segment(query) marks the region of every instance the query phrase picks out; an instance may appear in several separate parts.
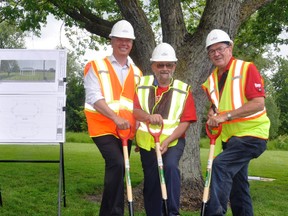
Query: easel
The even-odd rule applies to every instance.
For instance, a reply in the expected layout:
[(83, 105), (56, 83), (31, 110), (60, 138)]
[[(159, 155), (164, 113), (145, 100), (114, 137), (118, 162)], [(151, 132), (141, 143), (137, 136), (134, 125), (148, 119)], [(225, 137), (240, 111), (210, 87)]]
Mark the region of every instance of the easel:
[[(0, 101), (1, 105), (0, 116), (0, 144), (19, 143), (49, 143), (60, 144), (60, 153), (59, 160), (0, 160), (0, 162), (13, 163), (59, 163), (59, 180), (58, 203), (58, 216), (61, 216), (61, 201), (63, 197), (64, 207), (66, 207), (65, 180), (64, 173), (64, 161), (63, 144), (65, 141), (65, 124), (66, 90), (66, 77), (67, 51), (63, 49), (52, 50), (16, 49), (0, 49), (0, 64), (7, 63), (8, 65), (11, 60), (21, 68), (25, 68), (31, 70), (32, 75), (41, 75), (34, 79), (27, 77), (19, 76), (18, 68), (12, 71), (16, 77), (16, 80), (9, 75), (5, 80), (6, 82), (0, 82)], [(0, 188), (0, 206), (4, 205), (1, 193), (1, 186)], [(2, 67), (0, 72), (7, 72)], [(45, 122), (45, 124), (36, 124), (40, 122)], [(24, 73), (20, 71), (20, 75)]]
[[(63, 203), (65, 208), (66, 206), (66, 195), (65, 184), (64, 165), (64, 156), (63, 143), (61, 142), (60, 144), (59, 142), (60, 150), (59, 160), (0, 160), (0, 162), (11, 163), (59, 163), (59, 176), (58, 195), (58, 216), (62, 215), (61, 214), (61, 201), (63, 197)], [(3, 204), (1, 192), (1, 186), (0, 188), (0, 206), (3, 206)]]

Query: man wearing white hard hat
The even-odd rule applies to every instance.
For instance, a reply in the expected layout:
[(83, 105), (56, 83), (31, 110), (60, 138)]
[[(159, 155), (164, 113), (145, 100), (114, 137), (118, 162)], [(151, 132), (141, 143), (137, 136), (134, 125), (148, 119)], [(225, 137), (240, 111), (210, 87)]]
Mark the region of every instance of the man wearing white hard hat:
[(249, 190), (248, 175), (248, 165), (251, 160), (260, 156), (266, 149), (266, 145), (269, 134), (270, 121), (266, 115), (265, 102), (265, 95), (263, 79), (256, 67), (253, 63), (240, 60), (233, 57), (233, 43), (227, 33), (218, 29), (214, 29), (208, 34), (206, 42), (206, 47), (209, 58), (215, 67), (208, 79), (203, 85), (203, 88), (207, 94), (211, 102), (211, 109), (209, 110), (207, 124), (212, 128), (222, 124), (222, 129), (220, 141), (224, 150), (213, 160), (210, 191), (210, 197), (207, 203), (205, 214), (206, 216), (225, 215), (227, 211), (227, 204), (230, 199), (231, 208), (234, 216), (253, 216), (253, 211), (252, 202)]
[(135, 65), (129, 56), (135, 38), (134, 34), (134, 30), (131, 24), (125, 20), (121, 20), (114, 25), (109, 36), (111, 39), (111, 44), (113, 51), (112, 55), (104, 58), (88, 62), (84, 70), (85, 104), (85, 113), (87, 121), (89, 134), (101, 153), (105, 161), (105, 169), (104, 188), (99, 216), (124, 216), (124, 163), (122, 147), (122, 143), (117, 134), (117, 129), (122, 130), (131, 129), (132, 133), (128, 142), (129, 152), (130, 152), (133, 136), (135, 135), (136, 125), (133, 113), (133, 101), (136, 85), (143, 73)]
[(183, 153), (185, 145), (185, 133), (191, 123), (197, 120), (193, 97), (189, 85), (179, 80), (173, 78), (173, 74), (176, 68), (177, 59), (173, 48), (170, 44), (164, 43), (160, 43), (153, 51), (151, 60), (151, 68), (154, 74), (142, 77), (137, 88), (137, 94), (134, 101), (134, 114), (137, 120), (141, 122), (136, 134), (136, 141), (140, 151), (142, 165), (144, 173), (144, 191), (143, 189), (145, 210), (147, 216), (162, 216), (162, 200), (156, 153), (155, 152), (155, 143), (153, 138), (147, 130), (146, 123), (147, 121), (151, 127), (154, 125), (164, 125), (162, 133), (160, 137), (160, 149), (162, 154), (164, 171), (168, 197), (167, 204), (169, 216), (180, 215), (179, 209), (180, 201), (180, 172), (178, 167), (180, 159)]

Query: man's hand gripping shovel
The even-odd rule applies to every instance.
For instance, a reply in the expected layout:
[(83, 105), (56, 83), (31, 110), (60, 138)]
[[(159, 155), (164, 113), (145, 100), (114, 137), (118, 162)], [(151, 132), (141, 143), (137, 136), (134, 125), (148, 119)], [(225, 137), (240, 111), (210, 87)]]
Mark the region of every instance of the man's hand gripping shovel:
[(210, 130), (208, 125), (206, 123), (206, 132), (210, 140), (210, 146), (208, 160), (206, 171), (206, 173), (204, 189), (202, 203), (201, 211), (200, 216), (204, 216), (205, 214), (206, 205), (209, 197), (210, 182), (211, 178), (212, 167), (214, 155), (215, 144), (216, 140), (219, 136), (221, 134), (222, 128), (222, 124), (219, 124), (218, 129), (217, 127), (217, 132), (216, 134), (212, 134), (212, 133)]
[(127, 196), (129, 212), (129, 216), (134, 216), (133, 201), (132, 188), (130, 176), (130, 166), (128, 150), (128, 139), (130, 138), (132, 131), (130, 127), (128, 135), (124, 136), (126, 135), (121, 134), (120, 129), (118, 129), (116, 130), (119, 137), (122, 141), (123, 153), (124, 157), (125, 173), (126, 186), (127, 192)]
[(161, 128), (158, 130), (160, 131), (152, 132), (149, 126), (149, 122), (146, 123), (149, 133), (153, 136), (155, 143), (155, 148), (157, 159), (158, 165), (158, 169), (160, 181), (161, 190), (162, 194), (163, 206), (164, 216), (168, 216), (167, 196), (167, 192), (165, 180), (164, 173), (163, 162), (161, 153), (160, 148), (160, 139), (159, 139), (163, 129), (163, 127), (164, 125), (162, 121)]

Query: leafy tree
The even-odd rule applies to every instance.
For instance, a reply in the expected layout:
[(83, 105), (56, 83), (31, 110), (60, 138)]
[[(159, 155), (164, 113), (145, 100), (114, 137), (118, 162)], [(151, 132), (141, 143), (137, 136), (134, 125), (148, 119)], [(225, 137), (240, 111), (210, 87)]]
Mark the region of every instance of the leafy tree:
[(74, 53), (70, 51), (67, 58), (67, 85), (66, 92), (67, 96), (66, 111), (66, 130), (76, 132), (87, 131), (87, 128), (83, 108), (84, 110), (84, 100), (85, 96), (82, 76), (83, 72), (83, 66), (78, 62), (78, 58)]
[[(283, 43), (284, 41), (276, 41), (277, 36), (287, 25), (287, 2), (283, 0), (244, 0), (240, 1), (232, 0), (208, 0), (204, 1), (198, 0), (187, 0), (183, 1), (177, 0), (151, 0), (147, 3), (139, 0), (43, 0), (20, 0), (16, 1), (6, 0), (0, 10), (2, 18), (18, 23), (21, 28), (26, 30), (33, 29), (38, 31), (41, 27), (40, 22), (45, 23), (47, 14), (51, 13), (60, 19), (64, 20), (68, 27), (76, 26), (84, 29), (91, 34), (93, 40), (106, 41), (113, 25), (119, 19), (126, 19), (134, 26), (136, 38), (131, 56), (135, 62), (145, 74), (150, 74), (150, 56), (157, 42), (162, 41), (170, 43), (176, 50), (178, 59), (176, 77), (187, 82), (192, 85), (199, 121), (192, 125), (187, 135), (187, 144), (181, 165), (183, 190), (187, 191), (191, 194), (201, 194), (203, 187), (199, 154), (199, 142), (202, 125), (201, 121), (207, 101), (205, 95), (200, 86), (206, 79), (210, 72), (211, 64), (208, 59), (205, 50), (205, 39), (211, 29), (219, 28), (228, 32), (235, 41), (235, 48), (240, 47), (242, 51), (242, 57), (251, 48), (254, 54), (265, 52), (260, 48), (269, 43), (275, 42)], [(199, 207), (200, 196), (197, 196), (195, 206)], [(247, 22), (253, 14), (253, 22)], [(239, 39), (235, 37), (239, 31)], [(92, 48), (96, 45), (91, 43)]]
[(273, 84), (270, 78), (266, 75), (264, 75), (265, 85), (266, 98), (265, 102), (265, 106), (267, 111), (267, 115), (269, 118), (271, 123), (270, 127), (269, 136), (269, 140), (274, 139), (278, 136), (279, 130), (280, 124), (281, 126), (280, 114), (281, 112), (279, 107), (277, 104), (274, 94), (274, 89)]
[[(20, 48), (24, 48), (25, 46), (25, 40), (24, 42), (25, 33), (18, 28), (14, 25), (10, 25), (10, 24), (4, 21), (0, 23), (0, 49)], [(19, 71), (19, 66), (17, 65), (17, 61), (13, 60), (7, 60), (1, 61), (0, 59), (0, 72), (4, 72), (0, 74), (2, 78), (6, 78), (5, 77), (10, 75), (11, 72), (15, 71)]]
[[(276, 0), (266, 5), (259, 10), (254, 13), (251, 17), (241, 24), (240, 28), (235, 39), (237, 56), (243, 56), (246, 60), (251, 61), (260, 56), (266, 52), (271, 52), (274, 48), (274, 51), (278, 51), (278, 45), (283, 44), (288, 44), (288, 38), (283, 38), (279, 37), (280, 33), (287, 31), (288, 13), (288, 6), (286, 0)], [(273, 46), (265, 46), (268, 44), (273, 44)]]
[(5, 22), (0, 22), (0, 47), (1, 49), (18, 48), (25, 48), (25, 40), (24, 42), (25, 33), (18, 28), (14, 25), (10, 25), (9, 23)]
[(275, 139), (278, 135), (279, 128), (281, 123), (280, 120), (280, 110), (275, 101), (273, 97), (272, 96), (268, 96), (266, 99), (265, 104), (267, 111), (267, 116), (269, 117), (271, 124), (269, 134), (269, 139)]
[(273, 95), (275, 98), (276, 103), (280, 110), (281, 127), (279, 129), (279, 134), (284, 135), (284, 134), (288, 134), (288, 105), (287, 101), (288, 95), (288, 72), (287, 74), (288, 66), (288, 59), (278, 58), (277, 60), (278, 66), (278, 72), (274, 73), (271, 79), (274, 90)]

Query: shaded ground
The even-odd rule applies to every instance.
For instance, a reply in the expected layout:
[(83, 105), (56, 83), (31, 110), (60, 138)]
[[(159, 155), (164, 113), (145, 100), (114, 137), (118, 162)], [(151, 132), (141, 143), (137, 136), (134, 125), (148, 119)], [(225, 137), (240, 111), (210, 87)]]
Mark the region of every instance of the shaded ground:
[[(185, 183), (187, 184), (182, 184), (181, 191), (181, 201), (180, 205), (181, 210), (188, 211), (192, 211), (199, 210), (202, 202), (202, 195), (201, 190), (197, 187), (193, 191), (192, 187), (192, 183)], [(133, 189), (133, 206), (134, 210), (139, 211), (144, 209), (143, 194), (143, 184), (141, 184), (134, 188)], [(97, 193), (97, 195), (90, 195), (86, 198), (92, 202), (96, 202), (101, 203), (101, 199), (102, 193)], [(125, 200), (127, 200), (126, 195), (125, 196)]]

